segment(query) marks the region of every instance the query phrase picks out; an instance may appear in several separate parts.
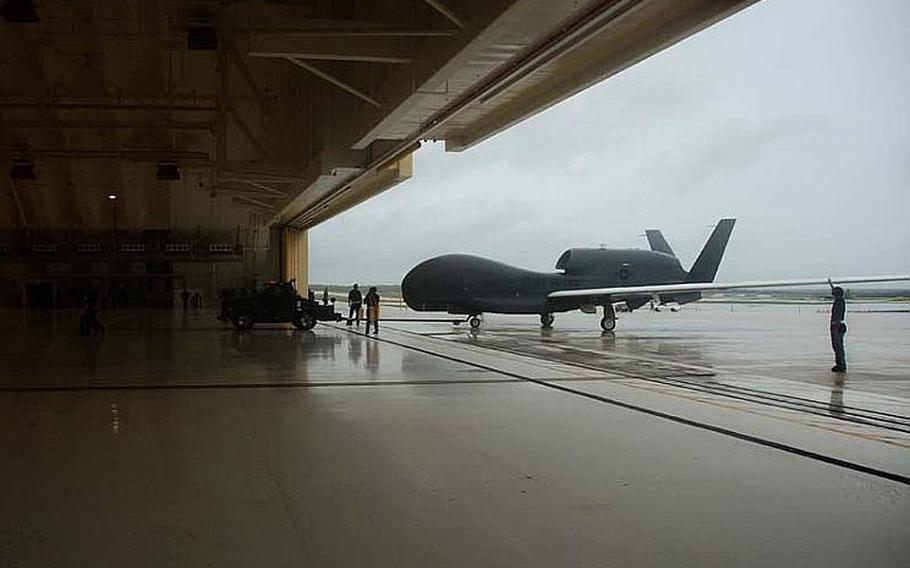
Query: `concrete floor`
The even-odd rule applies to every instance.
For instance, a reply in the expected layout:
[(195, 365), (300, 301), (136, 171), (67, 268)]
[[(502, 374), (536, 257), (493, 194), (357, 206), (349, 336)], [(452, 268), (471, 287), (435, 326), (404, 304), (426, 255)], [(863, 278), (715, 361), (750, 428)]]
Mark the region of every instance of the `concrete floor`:
[[(895, 429), (689, 391), (673, 384), (650, 383), (617, 369), (588, 368), (534, 353), (539, 340), (484, 346), (464, 332), (450, 337), (451, 327), (388, 324), (378, 340), (323, 324), (312, 333), (261, 327), (247, 333), (234, 332), (206, 314), (152, 313), (104, 315), (110, 331), (104, 340), (86, 340), (74, 335), (72, 314), (5, 317), (0, 355), (0, 566), (775, 566), (906, 566), (910, 561), (910, 484), (910, 435)], [(896, 480), (781, 449), (798, 447), (899, 476)], [(890, 394), (868, 392), (868, 403), (903, 408), (900, 389)], [(698, 425), (745, 429), (758, 437), (752, 442)], [(650, 409), (685, 417), (690, 425), (642, 411)]]

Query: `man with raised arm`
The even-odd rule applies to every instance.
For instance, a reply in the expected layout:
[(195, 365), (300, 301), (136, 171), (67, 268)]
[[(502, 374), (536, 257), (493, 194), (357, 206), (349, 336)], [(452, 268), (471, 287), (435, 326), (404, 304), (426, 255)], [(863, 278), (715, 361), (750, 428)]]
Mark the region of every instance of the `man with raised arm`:
[(846, 371), (845, 353), (844, 346), (844, 339), (847, 329), (845, 322), (845, 301), (843, 288), (833, 285), (830, 279), (828, 281), (834, 300), (832, 306), (830, 320), (830, 333), (832, 346), (835, 356), (835, 364), (831, 369), (833, 372), (842, 373)]

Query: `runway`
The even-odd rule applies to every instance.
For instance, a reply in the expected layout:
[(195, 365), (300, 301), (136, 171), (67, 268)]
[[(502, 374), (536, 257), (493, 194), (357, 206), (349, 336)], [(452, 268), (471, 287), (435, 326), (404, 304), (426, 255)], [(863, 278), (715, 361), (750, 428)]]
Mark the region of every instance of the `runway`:
[[(862, 340), (849, 344), (852, 369), (841, 388), (824, 384), (827, 371), (795, 379), (782, 363), (757, 371), (736, 337), (754, 337), (756, 324), (736, 319), (739, 332), (712, 331), (708, 323), (724, 315), (706, 311), (625, 316), (612, 340), (591, 327), (595, 318), (559, 318), (555, 330), (542, 334), (532, 318), (490, 318), (478, 334), (446, 324), (388, 322), (375, 339), (343, 325), (319, 325), (312, 333), (265, 326), (240, 334), (204, 313), (154, 312), (105, 314), (108, 336), (100, 341), (75, 337), (68, 314), (6, 321), (0, 357), (0, 450), (7, 458), (0, 474), (0, 564), (28, 566), (211, 565), (226, 566), (780, 566), (905, 566), (910, 559), (910, 437), (902, 380), (887, 370), (899, 367), (903, 352), (870, 373), (873, 389), (865, 389)], [(678, 359), (665, 350), (678, 340), (689, 355)], [(899, 318), (887, 334), (895, 339), (908, 330)], [(747, 387), (780, 401), (747, 396)]]

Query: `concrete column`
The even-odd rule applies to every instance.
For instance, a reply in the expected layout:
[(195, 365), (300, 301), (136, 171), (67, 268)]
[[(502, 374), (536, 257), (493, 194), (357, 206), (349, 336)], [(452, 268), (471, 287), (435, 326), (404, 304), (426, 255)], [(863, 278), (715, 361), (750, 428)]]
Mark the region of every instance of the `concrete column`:
[(283, 238), (284, 245), (283, 264), (283, 276), (285, 280), (296, 279), (297, 290), (305, 296), (308, 285), (308, 231), (289, 228), (285, 228)]

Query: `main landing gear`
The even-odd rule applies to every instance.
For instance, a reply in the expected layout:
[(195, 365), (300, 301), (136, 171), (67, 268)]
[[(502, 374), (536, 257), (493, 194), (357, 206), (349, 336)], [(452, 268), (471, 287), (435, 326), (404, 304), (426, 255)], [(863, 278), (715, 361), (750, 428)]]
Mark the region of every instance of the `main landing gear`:
[(600, 322), (600, 325), (603, 331), (608, 332), (613, 332), (616, 327), (616, 317), (612, 302), (607, 302), (604, 306), (604, 315)]
[(553, 313), (543, 313), (540, 316), (541, 329), (551, 329), (555, 319)]
[(468, 321), (471, 328), (476, 330), (481, 327), (482, 322), (482, 318), (480, 314), (476, 314), (471, 316)]

